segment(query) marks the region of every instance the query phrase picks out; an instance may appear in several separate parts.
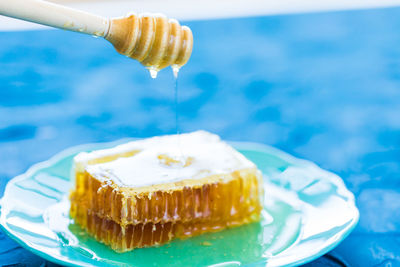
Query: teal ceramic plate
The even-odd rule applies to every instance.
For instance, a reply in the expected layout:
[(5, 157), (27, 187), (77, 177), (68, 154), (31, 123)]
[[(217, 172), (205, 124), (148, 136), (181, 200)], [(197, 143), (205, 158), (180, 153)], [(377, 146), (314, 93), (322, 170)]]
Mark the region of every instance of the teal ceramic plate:
[(74, 266), (189, 266), (193, 265), (200, 266), (214, 265), (221, 266), (255, 265), (278, 266), (290, 266), (308, 262), (328, 252), (347, 236), (357, 223), (359, 214), (354, 201), (354, 196), (346, 188), (342, 180), (337, 176), (321, 169), (311, 162), (300, 160), (271, 147), (252, 143), (232, 143), (237, 149), (256, 164), (264, 175), (266, 198), (261, 222), (183, 240), (177, 240), (160, 247), (144, 248), (121, 254), (117, 254), (104, 245), (91, 238), (69, 219), (68, 214), (69, 203), (66, 197), (71, 186), (70, 179), (72, 159), (78, 152), (114, 146), (116, 143), (86, 145), (70, 149), (61, 153), (48, 161), (34, 166), (26, 173), (11, 180), (7, 186), (2, 200), (0, 222), (4, 231), (25, 248), (49, 260), (60, 264)]

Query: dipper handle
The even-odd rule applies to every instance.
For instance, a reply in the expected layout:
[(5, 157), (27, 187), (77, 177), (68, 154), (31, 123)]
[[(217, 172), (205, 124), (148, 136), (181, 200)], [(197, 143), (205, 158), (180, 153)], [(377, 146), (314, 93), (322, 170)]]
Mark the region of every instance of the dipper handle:
[(109, 26), (109, 19), (86, 12), (48, 2), (39, 0), (0, 0), (0, 15), (2, 15), (36, 23), (53, 27), (102, 37), (107, 33)]

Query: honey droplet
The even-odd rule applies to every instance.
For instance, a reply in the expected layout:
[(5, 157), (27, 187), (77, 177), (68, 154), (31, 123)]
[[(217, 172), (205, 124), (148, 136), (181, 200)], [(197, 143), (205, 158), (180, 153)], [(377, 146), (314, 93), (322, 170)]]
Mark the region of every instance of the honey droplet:
[(172, 67), (174, 78), (177, 79), (178, 78), (179, 68), (180, 70), (179, 66), (175, 65), (172, 66)]
[(148, 69), (150, 73), (151, 78), (155, 79), (156, 77), (157, 79), (158, 70), (154, 68), (148, 68)]

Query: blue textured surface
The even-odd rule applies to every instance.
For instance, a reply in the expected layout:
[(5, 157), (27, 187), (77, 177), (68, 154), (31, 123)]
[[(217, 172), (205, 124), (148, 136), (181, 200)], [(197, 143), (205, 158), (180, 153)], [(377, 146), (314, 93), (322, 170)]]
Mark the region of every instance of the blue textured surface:
[[(195, 44), (193, 55), (188, 65), (182, 69), (179, 80), (180, 122), (181, 131), (205, 129), (218, 134), (228, 140), (255, 141), (275, 146), (297, 156), (311, 160), (343, 177), (348, 187), (356, 196), (361, 215), (359, 225), (348, 238), (329, 254), (309, 264), (308, 266), (400, 266), (400, 14), (400, 8), (389, 9), (193, 22), (188, 23), (194, 32)], [(142, 137), (175, 132), (175, 124), (173, 80), (170, 70), (161, 72), (158, 79), (152, 80), (138, 63), (118, 55), (110, 45), (101, 40), (73, 33), (57, 31), (37, 31), (31, 32), (0, 33), (0, 197), (8, 180), (26, 170), (30, 165), (44, 160), (67, 147), (88, 142), (108, 141), (126, 137)], [(49, 265), (45, 261), (21, 248), (0, 232), (0, 265)]]

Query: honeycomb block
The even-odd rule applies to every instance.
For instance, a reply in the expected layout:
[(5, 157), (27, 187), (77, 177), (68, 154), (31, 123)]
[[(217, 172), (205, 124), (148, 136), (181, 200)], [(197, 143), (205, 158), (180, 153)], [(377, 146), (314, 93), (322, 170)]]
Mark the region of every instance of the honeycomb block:
[[(207, 232), (215, 231), (259, 220), (262, 207), (263, 191), (261, 174), (255, 165), (216, 136), (205, 132), (196, 132), (179, 136), (168, 136), (132, 142), (116, 148), (78, 155), (75, 162), (75, 186), (70, 195), (71, 205), (70, 214), (72, 218), (98, 240), (110, 246), (119, 253), (141, 247), (162, 244), (176, 238), (185, 238)], [(182, 146), (186, 149), (180, 149), (177, 157), (176, 146)], [(138, 170), (142, 165), (144, 169)]]

